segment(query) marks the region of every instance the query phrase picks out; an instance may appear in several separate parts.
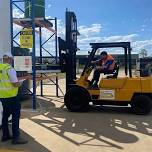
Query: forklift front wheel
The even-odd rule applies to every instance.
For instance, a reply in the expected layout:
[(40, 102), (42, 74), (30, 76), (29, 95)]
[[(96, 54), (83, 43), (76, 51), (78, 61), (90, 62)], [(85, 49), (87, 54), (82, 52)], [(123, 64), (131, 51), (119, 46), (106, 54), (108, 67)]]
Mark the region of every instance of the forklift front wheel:
[(64, 100), (66, 106), (69, 111), (74, 112), (79, 112), (86, 111), (88, 107), (90, 99), (90, 95), (87, 90), (84, 89), (84, 88), (77, 86), (79, 87), (75, 86), (77, 87), (73, 87), (69, 89), (65, 95)]
[(132, 100), (132, 102), (131, 106), (133, 113), (134, 113), (138, 115), (146, 115), (150, 113), (152, 108), (152, 102), (151, 98), (147, 95), (135, 95)]

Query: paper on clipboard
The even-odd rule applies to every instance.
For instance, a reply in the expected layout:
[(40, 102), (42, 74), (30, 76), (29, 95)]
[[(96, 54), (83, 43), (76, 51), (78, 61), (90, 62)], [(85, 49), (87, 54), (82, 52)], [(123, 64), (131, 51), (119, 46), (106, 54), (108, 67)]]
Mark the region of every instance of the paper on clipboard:
[(23, 83), (26, 79), (22, 79), (18, 81), (21, 82), (19, 83)]

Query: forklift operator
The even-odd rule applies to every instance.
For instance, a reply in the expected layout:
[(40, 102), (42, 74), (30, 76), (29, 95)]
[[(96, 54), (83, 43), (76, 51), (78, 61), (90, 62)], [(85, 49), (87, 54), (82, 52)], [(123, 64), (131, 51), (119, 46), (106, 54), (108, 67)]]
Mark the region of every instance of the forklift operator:
[(100, 73), (109, 74), (113, 73), (113, 71), (115, 67), (115, 61), (113, 57), (111, 56), (113, 55), (109, 55), (106, 51), (102, 51), (100, 55), (100, 59), (95, 61), (92, 61), (91, 63), (96, 65), (94, 73), (93, 78), (90, 83), (91, 88), (92, 87), (96, 87), (94, 88), (98, 87), (98, 83), (100, 75)]

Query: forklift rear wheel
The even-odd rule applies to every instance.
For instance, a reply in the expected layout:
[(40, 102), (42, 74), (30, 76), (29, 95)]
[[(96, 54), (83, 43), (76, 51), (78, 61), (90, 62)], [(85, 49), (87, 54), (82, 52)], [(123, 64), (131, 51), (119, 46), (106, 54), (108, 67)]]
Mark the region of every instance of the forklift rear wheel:
[(135, 114), (142, 115), (146, 115), (150, 113), (152, 108), (152, 102), (151, 98), (147, 95), (137, 95), (133, 97), (131, 106), (132, 110)]
[(66, 106), (69, 111), (74, 112), (79, 112), (86, 111), (88, 107), (90, 99), (90, 93), (89, 95), (88, 91), (81, 87), (73, 87), (69, 89), (65, 95), (64, 100)]

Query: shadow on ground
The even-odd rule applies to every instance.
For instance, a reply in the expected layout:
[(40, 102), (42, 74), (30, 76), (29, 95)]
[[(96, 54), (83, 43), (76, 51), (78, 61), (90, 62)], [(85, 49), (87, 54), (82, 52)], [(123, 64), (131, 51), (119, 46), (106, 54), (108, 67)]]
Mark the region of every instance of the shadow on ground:
[[(33, 118), (31, 118), (31, 120), (53, 132), (71, 142), (77, 145), (86, 145), (92, 140), (98, 140), (116, 148), (121, 149), (123, 149), (123, 147), (114, 144), (109, 142), (109, 140), (105, 140), (105, 139), (109, 139), (115, 141), (119, 143), (134, 143), (139, 141), (138, 137), (132, 133), (131, 132), (131, 131), (152, 136), (152, 133), (148, 132), (147, 128), (152, 129), (151, 115), (147, 116), (140, 116), (132, 114), (129, 107), (110, 107), (90, 106), (90, 107), (89, 111), (85, 113), (74, 113), (68, 112), (66, 108), (58, 108), (51, 102), (42, 101), (43, 105), (47, 105), (46, 109), (48, 106), (51, 110), (47, 109), (48, 113), (46, 114), (42, 114), (46, 117), (50, 119), (48, 120), (44, 120), (37, 118), (39, 117)], [(65, 135), (67, 132), (73, 134), (87, 136), (91, 138), (91, 139), (82, 142), (76, 141), (76, 140)], [(52, 122), (53, 126), (48, 128), (46, 124), (49, 124)], [(65, 121), (60, 121), (58, 120), (62, 119)], [(93, 146), (95, 145), (91, 145), (89, 146)], [(99, 145), (97, 146), (101, 146), (103, 145)], [(104, 137), (106, 138), (101, 138)]]
[[(152, 137), (152, 132), (148, 131), (152, 129), (152, 115), (145, 116), (141, 116), (135, 115), (130, 112), (130, 108), (120, 107), (110, 107), (90, 106), (89, 112), (81, 113), (74, 113), (68, 112), (66, 108), (63, 105), (63, 99), (58, 99), (44, 98), (43, 100), (39, 98), (39, 103), (38, 105), (41, 109), (36, 113), (29, 115), (25, 111), (22, 117), (23, 119), (26, 118), (52, 132), (58, 136), (71, 143), (77, 146), (81, 146), (83, 145), (87, 146), (112, 147), (116, 149), (122, 150), (124, 149), (123, 144), (132, 144), (137, 142), (140, 140), (136, 134), (141, 133)], [(24, 133), (22, 134), (29, 139), (29, 143), (27, 147), (26, 146), (26, 151), (35, 151), (39, 152), (44, 151), (48, 151), (46, 148), (36, 142), (33, 138), (28, 135)], [(23, 107), (28, 107), (28, 103), (24, 104), (23, 103)], [(84, 137), (82, 141), (77, 137), (81, 135), (81, 139)], [(1, 143), (0, 146), (5, 147), (6, 145)], [(21, 145), (20, 150), (24, 150)], [(96, 143), (91, 141), (99, 141)], [(14, 148), (12, 145), (10, 148)]]
[[(40, 144), (33, 138), (24, 132), (22, 130), (21, 133), (22, 137), (26, 138), (28, 140), (28, 144), (24, 145), (13, 145), (11, 144), (11, 140), (3, 143), (1, 141), (0, 144), (0, 152), (51, 152), (51, 151), (47, 149)], [(1, 130), (0, 132), (0, 137), (1, 135)]]

